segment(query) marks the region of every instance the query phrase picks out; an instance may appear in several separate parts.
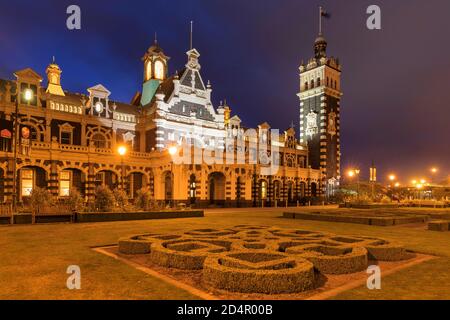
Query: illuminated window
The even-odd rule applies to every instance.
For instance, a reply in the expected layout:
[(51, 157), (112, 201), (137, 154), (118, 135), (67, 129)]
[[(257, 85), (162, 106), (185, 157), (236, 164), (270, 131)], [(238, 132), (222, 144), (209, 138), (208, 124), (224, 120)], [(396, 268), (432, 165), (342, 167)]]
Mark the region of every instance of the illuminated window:
[(161, 80), (165, 79), (164, 78), (164, 65), (162, 61), (158, 60), (155, 63), (155, 78)]
[(24, 196), (30, 196), (32, 191), (33, 191), (34, 181), (34, 171), (31, 169), (22, 169), (20, 175), (21, 173), (21, 195)]
[(152, 66), (151, 61), (148, 61), (146, 65), (146, 80), (150, 80), (152, 77)]
[(71, 172), (69, 171), (62, 171), (61, 173), (60, 171), (59, 187), (60, 185), (59, 192), (60, 196), (68, 196), (70, 195), (71, 179)]

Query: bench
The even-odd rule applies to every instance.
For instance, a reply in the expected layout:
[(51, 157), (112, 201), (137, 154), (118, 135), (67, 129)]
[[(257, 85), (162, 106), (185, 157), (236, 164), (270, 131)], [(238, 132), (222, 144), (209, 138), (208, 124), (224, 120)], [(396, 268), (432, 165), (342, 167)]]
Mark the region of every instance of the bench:
[(3, 221), (9, 221), (9, 224), (13, 224), (14, 223), (12, 209), (10, 205), (0, 205), (0, 223), (3, 223)]
[(58, 204), (50, 206), (43, 206), (39, 207), (35, 210), (33, 210), (32, 217), (32, 222), (34, 225), (39, 219), (39, 222), (60, 222), (65, 221), (70, 222), (74, 222), (75, 213), (71, 210), (70, 206)]

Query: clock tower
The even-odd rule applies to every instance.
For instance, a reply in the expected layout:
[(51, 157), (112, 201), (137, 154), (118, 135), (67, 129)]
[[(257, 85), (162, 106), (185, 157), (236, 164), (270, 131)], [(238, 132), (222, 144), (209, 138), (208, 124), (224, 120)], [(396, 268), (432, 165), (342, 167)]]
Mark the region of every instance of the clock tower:
[(321, 30), (314, 44), (314, 57), (309, 60), (307, 64), (302, 63), (299, 68), (300, 74), (300, 91), (298, 95), (300, 102), (300, 142), (308, 144), (309, 154), (309, 165), (314, 169), (320, 169), (322, 173), (321, 192), (323, 195), (332, 196), (339, 185), (340, 175), (340, 162), (341, 158), (340, 145), (340, 101), (342, 96), (340, 79), (341, 73), (341, 66), (338, 59), (327, 56), (327, 42)]

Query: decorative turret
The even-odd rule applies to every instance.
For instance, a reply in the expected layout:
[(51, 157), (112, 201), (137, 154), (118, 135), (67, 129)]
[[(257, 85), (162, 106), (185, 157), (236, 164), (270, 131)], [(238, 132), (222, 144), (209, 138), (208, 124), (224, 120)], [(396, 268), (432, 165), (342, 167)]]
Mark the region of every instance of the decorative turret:
[(155, 36), (154, 44), (149, 48), (141, 60), (144, 62), (144, 82), (151, 80), (155, 80), (162, 81), (166, 79), (168, 70), (168, 63), (169, 57), (165, 55), (163, 49), (159, 45)]
[(53, 57), (52, 63), (50, 63), (46, 70), (47, 77), (48, 79), (48, 86), (46, 92), (52, 94), (61, 96), (65, 96), (64, 92), (61, 86), (61, 74), (62, 72), (58, 65), (57, 65), (55, 61), (55, 57)]
[(168, 70), (168, 63), (169, 57), (165, 55), (163, 49), (159, 46), (155, 33), (155, 38), (154, 43), (146, 52), (142, 59), (144, 63), (144, 80), (141, 101), (142, 106), (148, 105), (152, 100), (155, 94), (161, 83), (167, 78)]

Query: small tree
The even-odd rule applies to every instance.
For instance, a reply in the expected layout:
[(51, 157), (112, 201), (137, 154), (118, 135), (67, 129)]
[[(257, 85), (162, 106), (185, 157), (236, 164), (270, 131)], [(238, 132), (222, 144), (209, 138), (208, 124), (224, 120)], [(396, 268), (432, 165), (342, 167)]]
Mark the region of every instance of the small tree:
[(35, 189), (34, 187), (30, 195), (30, 203), (34, 211), (35, 210), (40, 208), (43, 206), (50, 206), (55, 203), (51, 193), (47, 190), (42, 188), (36, 187)]
[(115, 202), (115, 200), (113, 192), (106, 186), (98, 186), (96, 190), (95, 206), (98, 211), (105, 212), (111, 211), (113, 209)]
[(128, 196), (126, 192), (122, 190), (116, 189), (115, 188), (113, 192), (116, 204), (118, 206), (122, 209), (126, 209), (125, 208), (128, 204)]
[(69, 196), (65, 199), (65, 203), (69, 206), (72, 211), (79, 211), (83, 208), (84, 204), (84, 200), (78, 190), (74, 189), (70, 191)]
[(143, 210), (149, 210), (151, 207), (153, 203), (152, 195), (149, 189), (147, 188), (143, 188), (139, 190), (138, 189), (135, 203), (136, 207), (137, 207)]

